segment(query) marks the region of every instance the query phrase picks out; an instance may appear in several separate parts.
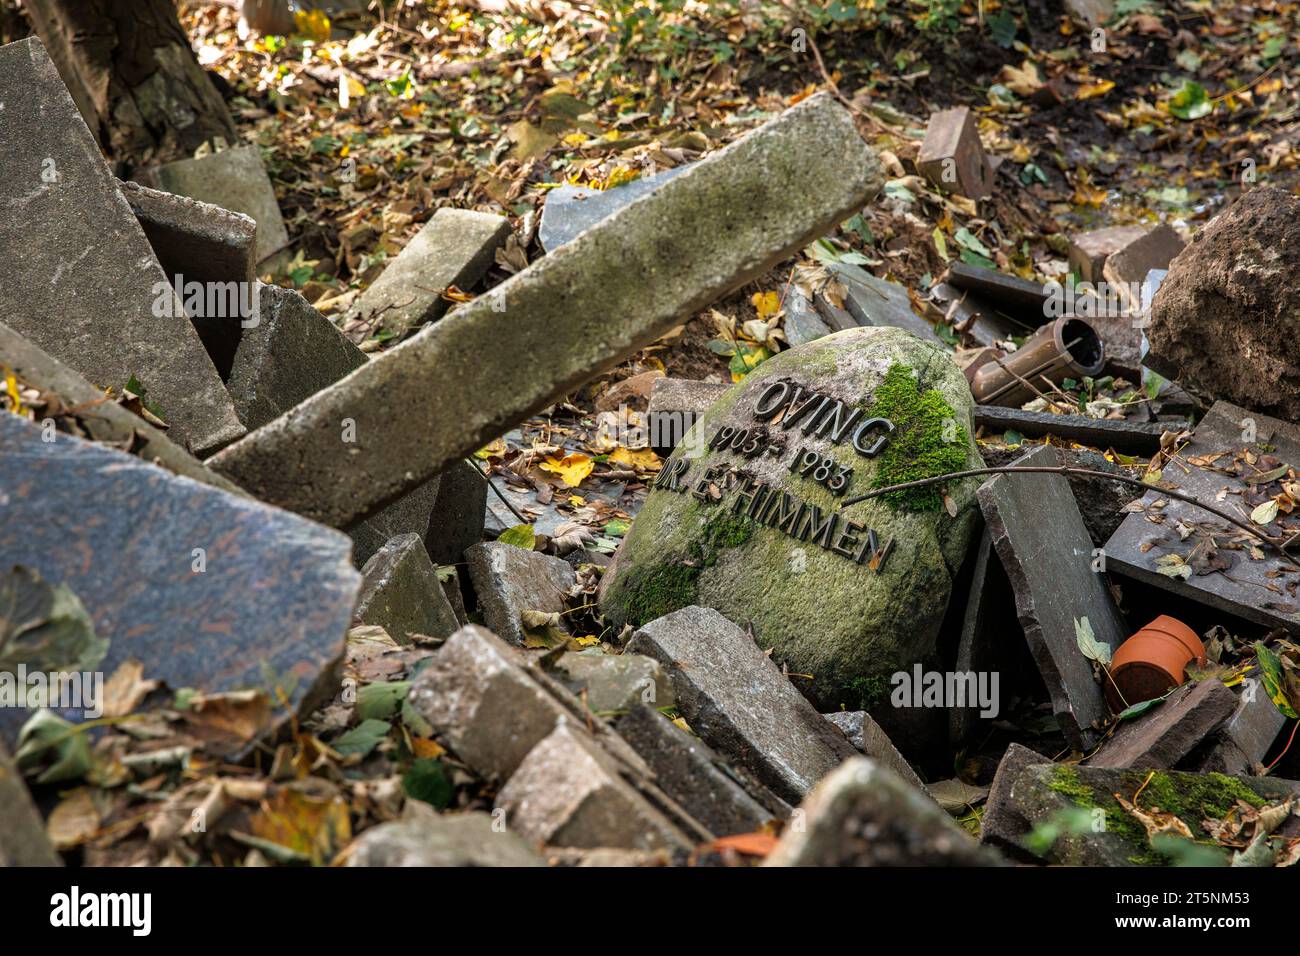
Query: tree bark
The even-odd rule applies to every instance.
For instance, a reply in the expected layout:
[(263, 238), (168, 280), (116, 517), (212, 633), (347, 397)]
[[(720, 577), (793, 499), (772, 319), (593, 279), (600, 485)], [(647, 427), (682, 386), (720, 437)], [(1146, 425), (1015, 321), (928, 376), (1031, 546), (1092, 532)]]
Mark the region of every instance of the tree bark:
[(172, 0), (25, 0), (26, 11), (90, 129), (105, 152), (129, 171), (134, 168), (189, 157), (201, 145), (219, 136), (231, 144), (238, 138), (230, 114), (208, 75), (200, 67), (180, 23)]

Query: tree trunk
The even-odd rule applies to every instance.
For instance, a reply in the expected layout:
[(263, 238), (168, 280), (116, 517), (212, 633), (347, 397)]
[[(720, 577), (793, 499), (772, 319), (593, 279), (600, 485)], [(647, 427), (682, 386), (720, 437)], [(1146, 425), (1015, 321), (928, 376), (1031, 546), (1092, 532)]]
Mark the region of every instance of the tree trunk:
[(25, 0), (26, 10), (85, 120), (104, 151), (128, 170), (191, 156), (199, 146), (218, 136), (233, 144), (237, 136), (230, 114), (208, 75), (201, 69), (178, 19), (173, 0)]

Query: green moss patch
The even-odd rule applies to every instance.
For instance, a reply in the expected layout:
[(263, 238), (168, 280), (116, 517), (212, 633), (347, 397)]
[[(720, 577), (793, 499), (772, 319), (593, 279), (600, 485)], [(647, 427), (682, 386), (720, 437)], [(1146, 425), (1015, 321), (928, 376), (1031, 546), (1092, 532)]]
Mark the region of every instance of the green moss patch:
[[(917, 379), (910, 368), (901, 364), (893, 364), (876, 394), (871, 414), (892, 421), (896, 428), (878, 459), (872, 485), (877, 488), (933, 477), (962, 470), (967, 466), (967, 431), (957, 420), (956, 413), (937, 389), (921, 390)], [(917, 510), (937, 510), (943, 506), (942, 488), (938, 485), (888, 493), (883, 497), (892, 504)]]
[(699, 542), (693, 549), (694, 553), (687, 558), (665, 561), (628, 584), (627, 621), (637, 627), (695, 602), (696, 582), (703, 569), (714, 565), (721, 550), (744, 545), (753, 534), (754, 522), (745, 517), (723, 512), (713, 516), (705, 526)]

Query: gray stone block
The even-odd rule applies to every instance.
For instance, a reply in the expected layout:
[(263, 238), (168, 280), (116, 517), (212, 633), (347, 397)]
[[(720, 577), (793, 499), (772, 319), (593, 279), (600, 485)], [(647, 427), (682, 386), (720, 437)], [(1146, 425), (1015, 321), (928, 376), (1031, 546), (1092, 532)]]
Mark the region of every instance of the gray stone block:
[(353, 563), (360, 567), (393, 537), (414, 532), (427, 544), (426, 537), (431, 515), (439, 498), (442, 476), (434, 476), (363, 521), (345, 530), (354, 541)]
[(903, 781), (923, 791), (927, 788), (884, 731), (866, 711), (842, 711), (824, 715), (828, 721), (836, 726), (857, 750), (894, 772)]
[(464, 459), (452, 463), (441, 473), (439, 492), (428, 518), (425, 540), (431, 559), (438, 565), (462, 564), (465, 560), (465, 550), (482, 541), (487, 511), (488, 481), (474, 465)]
[(671, 686), (658, 662), (650, 658), (634, 654), (611, 655), (598, 650), (564, 653), (548, 666), (552, 675), (595, 713), (610, 714), (626, 710), (635, 704), (645, 702), (659, 708), (672, 707), (675, 703)]
[(669, 181), (689, 168), (687, 164), (640, 177), (623, 185), (605, 190), (577, 186), (566, 183), (547, 192), (539, 232), (539, 239), (546, 252), (550, 253), (570, 242), (587, 229), (605, 219), (633, 201), (651, 194)]
[(1168, 769), (1174, 767), (1232, 715), (1237, 705), (1237, 696), (1218, 680), (1213, 678), (1189, 683), (1173, 691), (1163, 702), (1147, 713), (1121, 723), (1099, 751), (1088, 760), (1087, 766), (1117, 769)]
[[(754, 132), (701, 161), (642, 201), (634, 202), (456, 312), (453, 321), (440, 321), (219, 456), (213, 466), (262, 499), (342, 527), (468, 454), (721, 295), (751, 279), (857, 211), (879, 190), (883, 178), (874, 154), (858, 135), (852, 116), (825, 94), (808, 98)], [(356, 421), (357, 453), (349, 468), (338, 474), (338, 427), (345, 417)], [(428, 382), (455, 376), (456, 388), (430, 390)], [(339, 478), (324, 487), (315, 477), (333, 471)]]
[(565, 596), (575, 580), (575, 573), (567, 563), (557, 558), (501, 542), (484, 542), (466, 550), (469, 572), (484, 620), (490, 630), (511, 644), (522, 645), (525, 637), (521, 616), (522, 611), (561, 612), (565, 607)]
[(498, 830), (489, 814), (477, 811), (439, 814), (417, 801), (411, 801), (402, 820), (382, 824), (365, 831), (346, 849), (346, 865), (350, 867), (541, 867), (545, 862), (523, 838), (508, 830)]
[(120, 391), (134, 375), (161, 409), (173, 440), (201, 452), (214, 450), (244, 434), (232, 403), (195, 330), (179, 305), (140, 227), (39, 39), (31, 38), (0, 48), (0, 100), (5, 106), (0, 136), (0, 203), (7, 209), (0, 221), (0, 246), (7, 254), (0, 276), (0, 314), (7, 325), (99, 387)]
[(362, 571), (363, 581), (353, 616), (364, 624), (382, 626), (398, 643), (409, 643), (413, 634), (447, 639), (460, 626), (418, 535), (411, 533), (394, 538), (367, 561)]

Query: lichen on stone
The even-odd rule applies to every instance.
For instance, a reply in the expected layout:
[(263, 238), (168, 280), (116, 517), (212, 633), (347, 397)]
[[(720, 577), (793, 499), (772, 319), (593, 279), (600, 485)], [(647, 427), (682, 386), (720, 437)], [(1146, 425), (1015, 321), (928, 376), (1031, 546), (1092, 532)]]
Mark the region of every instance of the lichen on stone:
[[(879, 457), (873, 479), (873, 487), (881, 488), (962, 470), (967, 464), (967, 434), (953, 409), (937, 389), (922, 389), (914, 371), (903, 364), (894, 364), (889, 369), (875, 396), (871, 415), (888, 419), (897, 427)], [(917, 510), (936, 510), (943, 506), (942, 486), (934, 485), (888, 493), (883, 497), (892, 504)]]

